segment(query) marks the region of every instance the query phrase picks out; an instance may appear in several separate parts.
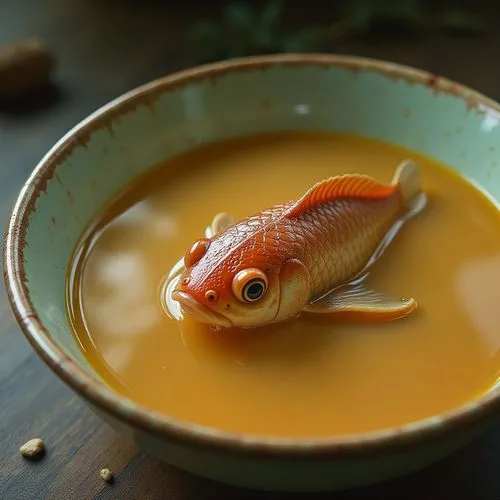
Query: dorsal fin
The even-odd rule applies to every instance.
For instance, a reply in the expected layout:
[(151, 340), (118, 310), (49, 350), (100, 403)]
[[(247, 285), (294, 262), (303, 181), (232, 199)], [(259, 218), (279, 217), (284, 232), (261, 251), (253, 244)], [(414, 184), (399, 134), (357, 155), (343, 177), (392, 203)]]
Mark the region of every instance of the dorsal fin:
[(297, 202), (292, 205), (286, 213), (286, 217), (290, 218), (298, 216), (310, 209), (333, 200), (343, 198), (354, 198), (377, 199), (383, 198), (392, 194), (398, 187), (394, 185), (384, 185), (370, 177), (365, 175), (344, 175), (333, 177), (319, 182), (309, 189)]

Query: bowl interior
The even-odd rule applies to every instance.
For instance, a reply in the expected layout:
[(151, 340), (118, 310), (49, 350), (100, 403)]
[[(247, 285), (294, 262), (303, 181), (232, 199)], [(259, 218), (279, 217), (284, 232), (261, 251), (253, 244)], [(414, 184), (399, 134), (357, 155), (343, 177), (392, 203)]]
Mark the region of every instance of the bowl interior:
[(57, 344), (87, 372), (93, 374), (71, 333), (65, 309), (65, 286), (67, 267), (78, 240), (88, 224), (106, 202), (125, 185), (159, 162), (204, 143), (259, 132), (293, 130), (341, 131), (379, 139), (410, 148), (448, 164), (486, 188), (495, 200), (500, 198), (500, 142), (499, 114), (495, 105), (466, 90), (447, 82), (437, 83), (428, 75), (387, 64), (349, 58), (328, 57), (323, 59), (291, 57), (278, 64), (273, 59), (215, 65), (207, 70), (195, 70), (154, 83), (115, 101), (72, 131), (47, 155), (24, 189), (16, 219), (11, 224), (23, 223), (21, 239), (25, 286), (37, 315)]

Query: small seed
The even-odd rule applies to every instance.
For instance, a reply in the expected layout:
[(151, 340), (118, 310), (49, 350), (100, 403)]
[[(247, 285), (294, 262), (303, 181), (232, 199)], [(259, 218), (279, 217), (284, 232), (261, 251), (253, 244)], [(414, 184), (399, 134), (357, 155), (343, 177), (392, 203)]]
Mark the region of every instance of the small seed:
[(35, 438), (28, 441), (20, 447), (20, 453), (23, 457), (28, 458), (37, 458), (42, 456), (44, 452), (45, 448), (43, 440), (39, 438)]
[(113, 474), (108, 468), (104, 468), (100, 470), (100, 475), (103, 480), (109, 483), (113, 481)]

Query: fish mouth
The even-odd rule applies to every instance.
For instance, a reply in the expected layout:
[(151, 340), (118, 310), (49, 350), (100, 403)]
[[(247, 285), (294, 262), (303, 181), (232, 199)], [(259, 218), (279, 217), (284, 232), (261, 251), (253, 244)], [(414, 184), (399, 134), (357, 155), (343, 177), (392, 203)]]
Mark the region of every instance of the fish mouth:
[(231, 320), (213, 311), (202, 304), (191, 295), (185, 292), (175, 289), (171, 295), (172, 299), (178, 302), (184, 312), (196, 319), (206, 324), (228, 328), (232, 326)]

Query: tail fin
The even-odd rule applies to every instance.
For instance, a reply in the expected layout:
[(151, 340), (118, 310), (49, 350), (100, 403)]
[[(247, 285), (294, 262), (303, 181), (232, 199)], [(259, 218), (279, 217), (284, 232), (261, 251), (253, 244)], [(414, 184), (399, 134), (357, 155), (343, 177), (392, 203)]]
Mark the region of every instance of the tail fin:
[(392, 183), (399, 186), (403, 199), (405, 205), (408, 210), (415, 211), (413, 210), (419, 211), (425, 203), (425, 196), (421, 190), (420, 168), (416, 162), (410, 159), (409, 159), (402, 162), (398, 167), (394, 175)]

